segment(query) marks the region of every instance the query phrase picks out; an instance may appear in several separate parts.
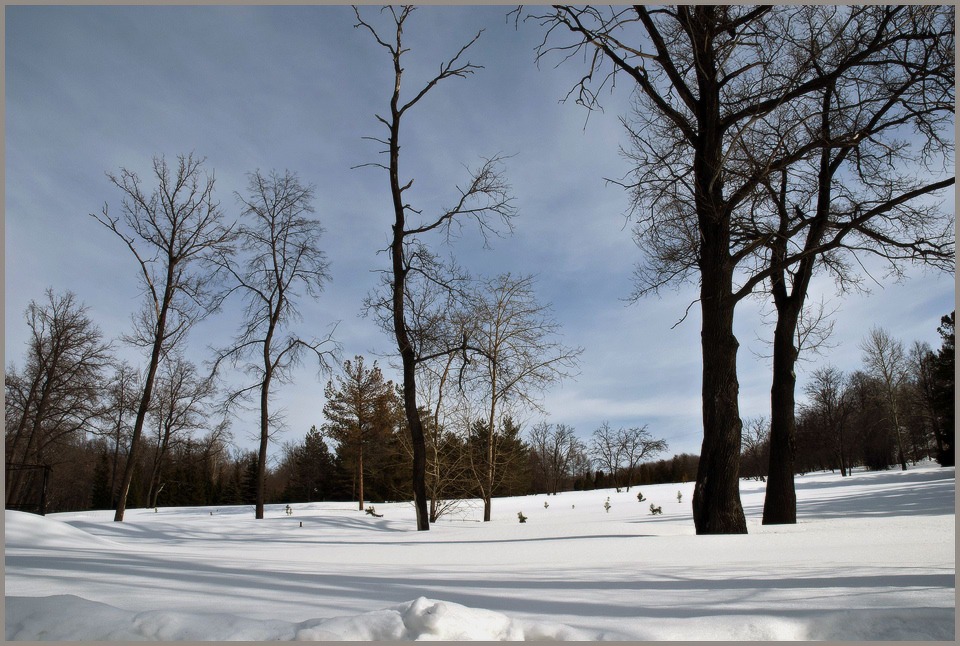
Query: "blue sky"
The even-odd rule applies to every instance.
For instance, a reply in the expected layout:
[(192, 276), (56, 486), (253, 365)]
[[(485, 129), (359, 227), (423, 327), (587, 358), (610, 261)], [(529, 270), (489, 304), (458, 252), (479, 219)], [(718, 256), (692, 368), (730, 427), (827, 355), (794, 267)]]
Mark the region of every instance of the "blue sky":
[[(391, 213), (385, 172), (350, 167), (377, 159), (377, 145), (360, 138), (382, 134), (374, 113), (387, 111), (393, 71), (384, 50), (356, 28), (350, 7), (36, 7), (6, 7), (5, 361), (20, 363), (26, 338), (23, 309), (47, 287), (75, 292), (110, 339), (126, 331), (140, 300), (133, 261), (121, 242), (87, 215), (121, 199), (103, 174), (123, 166), (146, 174), (152, 155), (196, 152), (217, 175), (217, 194), (231, 219), (240, 213), (232, 192), (244, 188), (246, 171), (290, 168), (316, 187), (316, 206), (334, 279), (318, 301), (301, 304), (303, 333), (323, 333), (335, 322), (344, 357), (389, 353), (391, 341), (370, 320), (359, 318), (362, 300), (378, 279), (372, 270), (385, 267)], [(624, 219), (629, 203), (625, 191), (602, 180), (623, 175), (629, 169), (617, 150), (624, 138), (617, 118), (630, 105), (626, 85), (604, 99), (605, 112), (592, 115), (562, 98), (583, 73), (581, 60), (536, 68), (533, 51), (543, 34), (533, 23), (514, 28), (503, 7), (426, 7), (415, 12), (407, 26), (404, 88), (417, 88), (482, 27), (486, 30), (467, 57), (484, 68), (466, 80), (454, 79), (438, 87), (404, 119), (400, 173), (417, 181), (408, 198), (427, 213), (453, 201), (456, 186), (483, 155), (510, 154), (506, 172), (519, 210), (515, 233), (484, 250), (478, 235), (467, 233), (450, 248), (472, 274), (536, 273), (538, 298), (552, 304), (567, 344), (583, 346), (581, 375), (544, 395), (550, 421), (572, 424), (585, 439), (604, 419), (615, 425), (648, 425), (655, 435), (669, 439), (670, 452), (700, 452), (699, 316), (695, 307), (684, 323), (671, 329), (697, 294), (690, 287), (627, 306), (633, 266), (640, 258)], [(847, 371), (859, 367), (858, 341), (876, 323), (908, 343), (917, 338), (937, 347), (939, 318), (954, 308), (954, 278), (917, 271), (902, 285), (885, 281), (868, 296), (836, 297), (830, 281), (816, 280), (810, 296), (840, 305), (829, 362)], [(761, 298), (740, 304), (736, 326), (743, 417), (768, 414), (770, 361), (755, 356), (773, 331), (760, 320)], [(293, 384), (278, 390), (275, 405), (285, 409), (288, 429), (279, 439), (296, 440), (313, 424), (322, 425), (323, 383), (312, 368), (303, 368)], [(228, 309), (193, 329), (188, 353), (198, 364), (207, 357), (206, 347), (235, 333), (237, 308)], [(253, 448), (254, 416), (233, 423), (237, 444)], [(121, 347), (121, 355), (142, 363), (138, 353)], [(816, 363), (801, 365), (800, 385)], [(366, 7), (363, 14), (376, 21), (376, 8)]]

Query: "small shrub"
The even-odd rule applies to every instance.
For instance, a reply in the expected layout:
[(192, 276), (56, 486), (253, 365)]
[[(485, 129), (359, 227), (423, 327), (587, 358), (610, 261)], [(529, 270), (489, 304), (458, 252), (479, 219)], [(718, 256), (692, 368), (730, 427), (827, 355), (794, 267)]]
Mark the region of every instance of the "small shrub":
[(544, 507), (546, 510), (549, 506), (549, 503), (545, 501), (544, 503)]
[(608, 514), (611, 507), (609, 500), (607, 500), (604, 505), (604, 508)]
[(682, 499), (682, 494), (679, 490), (677, 493), (677, 499), (678, 503), (680, 503)]
[(641, 491), (640, 493), (639, 490), (637, 496), (638, 502), (642, 502), (646, 500)]
[(377, 514), (373, 505), (372, 505), (367, 508), (366, 508), (365, 512), (370, 515), (378, 518), (383, 517), (383, 514)]
[(527, 519), (528, 518), (521, 513), (523, 512), (518, 512), (518, 518), (520, 523), (525, 523)]
[(651, 502), (650, 506), (650, 510), (651, 514), (655, 515), (662, 514), (662, 508), (659, 506), (654, 506)]

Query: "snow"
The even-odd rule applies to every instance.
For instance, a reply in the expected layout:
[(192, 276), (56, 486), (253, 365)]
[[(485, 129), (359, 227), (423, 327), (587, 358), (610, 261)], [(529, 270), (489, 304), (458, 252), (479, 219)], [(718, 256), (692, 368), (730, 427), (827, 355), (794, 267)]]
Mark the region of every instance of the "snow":
[[(457, 639), (642, 640), (842, 640), (955, 639), (955, 471), (927, 463), (902, 471), (806, 474), (797, 478), (798, 525), (761, 526), (764, 483), (742, 480), (741, 494), (750, 533), (744, 536), (695, 536), (691, 515), (692, 483), (638, 487), (648, 500), (637, 502), (637, 488), (494, 499), (492, 522), (476, 522), (482, 512), (475, 505), (465, 517), (439, 521), (427, 532), (414, 531), (414, 510), (409, 503), (376, 504), (379, 519), (357, 510), (355, 503), (293, 504), (293, 516), (284, 514), (284, 504), (267, 506), (265, 520), (254, 520), (252, 507), (134, 509), (123, 523), (112, 523), (112, 511), (41, 516), (5, 511), (6, 640), (453, 640)], [(662, 506), (663, 515), (650, 516), (649, 504)], [(518, 510), (529, 519), (518, 524)]]

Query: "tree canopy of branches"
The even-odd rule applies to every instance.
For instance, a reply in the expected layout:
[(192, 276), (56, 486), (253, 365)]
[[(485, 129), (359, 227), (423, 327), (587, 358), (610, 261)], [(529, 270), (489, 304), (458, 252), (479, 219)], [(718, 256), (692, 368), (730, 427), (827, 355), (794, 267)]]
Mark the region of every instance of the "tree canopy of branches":
[(162, 469), (169, 450), (182, 442), (190, 432), (204, 428), (211, 417), (210, 412), (211, 398), (215, 391), (212, 379), (199, 376), (195, 365), (178, 354), (169, 356), (162, 364), (158, 375), (152, 415), (156, 428), (153, 462), (147, 496), (147, 507), (156, 507), (162, 485)]
[(201, 160), (190, 155), (178, 156), (176, 169), (171, 169), (162, 156), (153, 158), (152, 172), (158, 186), (148, 195), (144, 190), (141, 179), (135, 172), (122, 168), (119, 175), (107, 174), (110, 181), (124, 194), (119, 217), (111, 216), (105, 204), (101, 214), (90, 215), (121, 239), (137, 261), (144, 298), (143, 308), (134, 318), (134, 331), (126, 340), (149, 351), (149, 358), (132, 435), (129, 456), (120, 485), (114, 521), (122, 521), (145, 418), (149, 410), (157, 369), (161, 360), (184, 338), (190, 327), (213, 308), (212, 289), (217, 275), (203, 263), (217, 253), (228, 253), (234, 236), (232, 229), (224, 225), (224, 214), (213, 197), (214, 177), (203, 172)]
[(809, 399), (809, 411), (820, 417), (820, 422), (825, 428), (831, 441), (831, 447), (835, 453), (842, 477), (846, 476), (850, 467), (850, 454), (849, 439), (845, 437), (851, 408), (842, 372), (830, 365), (818, 369), (813, 373), (811, 381), (807, 384), (804, 390)]
[[(417, 399), (416, 369), (419, 362), (429, 360), (430, 356), (418, 352), (417, 340), (409, 318), (411, 279), (442, 286), (449, 295), (457, 282), (456, 271), (441, 264), (422, 239), (427, 234), (445, 232), (449, 240), (451, 227), (461, 227), (469, 220), (476, 224), (485, 237), (496, 233), (495, 220), (510, 228), (510, 220), (515, 214), (509, 195), (509, 188), (502, 176), (502, 158), (498, 156), (486, 160), (472, 175), (464, 188), (458, 188), (458, 194), (452, 206), (441, 209), (439, 213), (427, 216), (407, 202), (404, 194), (413, 186), (413, 180), (401, 181), (399, 162), (401, 119), (439, 84), (453, 78), (466, 78), (481, 67), (461, 60), (467, 49), (481, 36), (479, 32), (441, 66), (439, 72), (407, 98), (401, 99), (402, 57), (409, 49), (403, 45), (403, 26), (414, 10), (412, 6), (392, 7), (381, 9), (381, 14), (389, 13), (389, 36), (384, 35), (362, 17), (355, 6), (357, 28), (365, 29), (390, 56), (394, 72), (394, 80), (387, 118), (376, 114), (377, 119), (387, 130), (386, 137), (367, 137), (384, 146), (388, 160), (386, 164), (377, 162), (363, 165), (382, 169), (388, 172), (393, 215), (392, 234), (389, 249), (391, 268), (384, 275), (385, 293), (373, 304), (390, 315), (383, 318), (395, 339), (402, 364), (404, 406), (413, 449), (413, 486), (418, 530), (429, 530), (429, 520), (426, 495), (426, 447)], [(433, 355), (459, 351), (466, 352), (467, 338), (447, 340)]]
[(106, 386), (105, 399), (100, 422), (100, 434), (108, 437), (113, 444), (109, 475), (109, 501), (104, 508), (115, 509), (117, 494), (117, 477), (121, 460), (121, 452), (125, 453), (129, 449), (132, 430), (130, 416), (136, 413), (139, 396), (142, 392), (139, 388), (139, 374), (130, 364), (124, 361), (114, 366), (113, 374)]
[(318, 243), (323, 230), (319, 222), (306, 216), (313, 212), (313, 186), (303, 186), (296, 175), (288, 171), (281, 175), (274, 171), (266, 175), (256, 171), (248, 175), (248, 197), (236, 196), (245, 209), (237, 230), (242, 252), (246, 254), (241, 265), (234, 261), (231, 253), (223, 252), (216, 257), (215, 263), (232, 278), (233, 284), (228, 293), (239, 292), (246, 302), (242, 324), (230, 347), (219, 350), (214, 369), (224, 360), (243, 365), (244, 371), (251, 377), (252, 383), (229, 394), (228, 402), (236, 402), (256, 390), (259, 397), (259, 441), (255, 518), (263, 519), (264, 481), (271, 424), (269, 405), (272, 385), (285, 383), (289, 378), (291, 369), (299, 364), (305, 352), (315, 358), (321, 374), (331, 371), (328, 360), (337, 351), (330, 332), (325, 338), (305, 339), (286, 329), (301, 319), (297, 301), (304, 296), (317, 298), (330, 278), (328, 262)]
[(565, 478), (576, 473), (578, 468), (583, 470), (583, 457), (587, 449), (575, 435), (573, 427), (562, 423), (554, 425), (542, 421), (531, 429), (529, 435), (532, 458), (546, 492), (556, 495), (563, 485)]
[[(619, 491), (621, 486), (626, 485), (628, 492), (637, 468), (645, 458), (651, 458), (660, 453), (666, 451), (668, 447), (666, 441), (653, 438), (646, 426), (614, 429), (605, 421), (592, 433), (591, 452), (596, 462), (611, 475), (614, 487)], [(621, 479), (625, 472), (625, 480)]]
[(13, 365), (8, 366), (5, 377), (5, 408), (6, 504), (22, 503), (25, 468), (28, 464), (51, 466), (58, 462), (54, 447), (73, 436), (84, 436), (86, 428), (101, 412), (103, 374), (111, 360), (110, 345), (102, 342), (102, 333), (89, 317), (85, 306), (70, 292), (58, 295), (48, 288), (44, 302), (31, 301), (24, 313), (30, 332), (24, 366), (20, 371)]
[(363, 357), (358, 356), (352, 361), (344, 361), (342, 374), (337, 376), (335, 385), (333, 381), (328, 383), (324, 392), (326, 400), (323, 412), (328, 422), (324, 427), (327, 435), (349, 451), (338, 450), (338, 454), (349, 452), (353, 460), (359, 510), (364, 510), (364, 474), (372, 469), (368, 464), (365, 468), (364, 459), (365, 451), (369, 446), (384, 442), (396, 425), (396, 412), (399, 408), (393, 383), (385, 380), (375, 361), (371, 368), (365, 368)]
[[(624, 119), (633, 147), (624, 152), (636, 167), (629, 187), (634, 198), (635, 240), (647, 255), (635, 274), (637, 298), (686, 281), (699, 283), (702, 324), (704, 436), (693, 503), (697, 533), (746, 533), (737, 482), (741, 428), (733, 319), (736, 305), (766, 281), (776, 282), (789, 267), (827, 257), (837, 249), (866, 247), (892, 259), (917, 259), (953, 251), (943, 217), (922, 226), (929, 235), (904, 241), (890, 234), (911, 216), (901, 207), (912, 198), (952, 185), (953, 178), (922, 184), (904, 184), (896, 174), (878, 175), (891, 180), (884, 186), (865, 184), (866, 190), (827, 209), (831, 201), (785, 200), (790, 224), (757, 218), (769, 187), (781, 187), (795, 165), (810, 160), (814, 168), (856, 160), (866, 177), (890, 161), (876, 133), (909, 122), (934, 131), (952, 109), (952, 81), (945, 83), (951, 63), (953, 12), (901, 7), (829, 7), (705, 6), (607, 8), (558, 6), (536, 17), (547, 30), (537, 59), (557, 51), (568, 58), (584, 51), (591, 69), (571, 92), (586, 107), (597, 107), (599, 90), (624, 74), (635, 84), (637, 107), (634, 121)], [(890, 86), (907, 88), (884, 95), (877, 83), (887, 69), (903, 72)], [(794, 309), (806, 293), (805, 268), (795, 271)], [(917, 82), (917, 55), (935, 70), (932, 76)], [(782, 339), (792, 347), (795, 320), (786, 317)], [(783, 462), (774, 448), (783, 444), (775, 430), (770, 460)], [(824, 119), (851, 121), (831, 130), (823, 127)], [(789, 508), (791, 485), (775, 506)], [(931, 110), (925, 126), (916, 106)], [(945, 141), (934, 137), (932, 145), (946, 153)], [(573, 34), (573, 41), (562, 41), (563, 33)], [(850, 102), (859, 90), (861, 102)]]
[[(541, 408), (536, 397), (546, 388), (568, 377), (577, 366), (582, 349), (567, 347), (556, 341), (560, 325), (549, 317), (550, 307), (538, 302), (533, 289), (533, 277), (513, 277), (509, 274), (503, 274), (482, 283), (478, 296), (475, 315), (476, 341), (482, 352), (474, 378), (476, 386), (487, 406), (488, 439), (485, 444), (488, 451), (494, 451), (495, 445), (492, 439), (500, 415), (516, 406)], [(488, 471), (478, 481), (484, 504), (484, 521), (489, 521), (495, 460), (491, 452), (485, 461)]]
[(863, 361), (868, 373), (879, 381), (882, 386), (888, 416), (893, 425), (897, 441), (898, 460), (903, 471), (907, 469), (903, 446), (902, 431), (901, 390), (906, 383), (908, 376), (907, 358), (902, 343), (892, 337), (883, 328), (873, 327), (860, 345), (863, 352)]

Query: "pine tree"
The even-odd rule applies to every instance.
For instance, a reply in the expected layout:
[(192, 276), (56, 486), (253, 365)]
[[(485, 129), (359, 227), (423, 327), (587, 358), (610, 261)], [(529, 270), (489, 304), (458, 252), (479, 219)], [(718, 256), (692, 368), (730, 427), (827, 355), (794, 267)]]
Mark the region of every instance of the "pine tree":
[(936, 357), (935, 366), (935, 374), (934, 403), (941, 419), (940, 427), (937, 432), (940, 447), (936, 461), (943, 466), (955, 466), (955, 311), (942, 317), (938, 330), (943, 340), (943, 344)]
[(343, 465), (352, 470), (359, 510), (363, 512), (364, 488), (364, 477), (383, 462), (383, 451), (378, 449), (388, 442), (391, 434), (396, 425), (396, 414), (399, 408), (392, 382), (384, 380), (376, 361), (370, 369), (365, 368), (363, 357), (356, 356), (354, 362), (346, 361), (341, 375), (327, 384), (325, 391), (326, 402), (323, 412), (328, 422), (325, 426), (326, 434), (337, 442), (337, 453)]
[(100, 454), (92, 475), (92, 484), (91, 509), (111, 509), (110, 477), (110, 470), (109, 457), (104, 449)]

